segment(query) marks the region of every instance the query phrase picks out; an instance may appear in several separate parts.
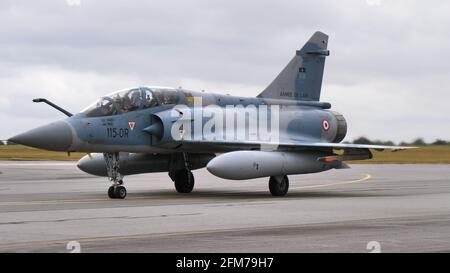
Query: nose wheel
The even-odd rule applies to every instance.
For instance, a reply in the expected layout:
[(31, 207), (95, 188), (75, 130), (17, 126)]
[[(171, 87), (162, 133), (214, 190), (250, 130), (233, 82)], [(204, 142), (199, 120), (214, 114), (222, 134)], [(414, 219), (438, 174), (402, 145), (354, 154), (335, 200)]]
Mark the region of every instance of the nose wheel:
[(109, 198), (114, 199), (123, 199), (126, 197), (127, 193), (126, 188), (123, 186), (111, 186), (108, 190), (108, 194)]

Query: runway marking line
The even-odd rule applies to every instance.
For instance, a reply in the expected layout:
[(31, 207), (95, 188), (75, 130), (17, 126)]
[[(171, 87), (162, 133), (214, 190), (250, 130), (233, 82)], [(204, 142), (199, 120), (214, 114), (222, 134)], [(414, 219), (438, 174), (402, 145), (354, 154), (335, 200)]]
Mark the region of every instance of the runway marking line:
[[(73, 199), (68, 199), (64, 200), (43, 200), (21, 201), (12, 201), (0, 202), (0, 206), (29, 205), (49, 205), (70, 204), (76, 204), (100, 202), (107, 202), (126, 201), (124, 200), (100, 199), (79, 199), (81, 200)], [(147, 196), (145, 197), (138, 197), (128, 198), (125, 200), (138, 200), (143, 199), (141, 200), (150, 199), (156, 199), (159, 197), (157, 196)]]
[(351, 184), (367, 181), (371, 179), (373, 177), (369, 174), (366, 174), (365, 176), (361, 178), (356, 180), (344, 181), (331, 183), (325, 184), (316, 185), (304, 186), (294, 187), (290, 189), (301, 189), (318, 188), (332, 186), (340, 185)]
[[(10, 201), (0, 202), (0, 206), (13, 206), (36, 205), (49, 205), (72, 204), (82, 204), (89, 203), (104, 202), (104, 203), (120, 201), (145, 200), (149, 200), (162, 199), (163, 197), (155, 195), (156, 196), (150, 196), (136, 197), (128, 198), (124, 200), (100, 199), (84, 199), (76, 200), (78, 199), (55, 200), (42, 200), (20, 201)], [(359, 179), (336, 182), (324, 184), (304, 186), (294, 187), (290, 189), (309, 189), (326, 187), (339, 185), (352, 184), (367, 181), (373, 177), (369, 174), (366, 174), (365, 176)], [(263, 190), (257, 191), (262, 192)]]

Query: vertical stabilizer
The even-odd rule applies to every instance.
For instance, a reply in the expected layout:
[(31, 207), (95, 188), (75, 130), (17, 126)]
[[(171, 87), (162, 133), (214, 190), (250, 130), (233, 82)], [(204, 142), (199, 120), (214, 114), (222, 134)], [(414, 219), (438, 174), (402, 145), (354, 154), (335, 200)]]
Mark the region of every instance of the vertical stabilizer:
[(319, 101), (322, 83), (323, 74), (325, 62), (325, 57), (329, 55), (329, 51), (327, 50), (328, 36), (321, 32), (316, 32), (302, 48), (296, 52), (296, 55), (273, 81), (258, 97), (262, 98), (285, 99), (309, 101)]

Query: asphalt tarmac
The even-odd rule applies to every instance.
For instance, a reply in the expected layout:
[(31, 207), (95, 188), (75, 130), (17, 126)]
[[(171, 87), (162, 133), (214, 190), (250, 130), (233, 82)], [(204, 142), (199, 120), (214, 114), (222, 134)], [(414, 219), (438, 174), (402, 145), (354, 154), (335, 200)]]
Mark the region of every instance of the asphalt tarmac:
[(230, 181), (216, 178), (205, 170), (194, 171), (196, 182), (195, 190), (189, 194), (177, 194), (167, 174), (163, 173), (131, 176), (125, 178), (128, 195), (125, 200), (110, 200), (106, 193), (109, 183), (106, 178), (90, 176), (77, 169), (74, 162), (0, 162), (0, 252), (70, 252), (71, 246), (79, 244), (81, 252), (369, 252), (374, 250), (384, 252), (450, 252), (450, 165), (351, 165), (352, 169), (336, 170), (315, 174), (290, 176), (290, 191), (286, 197), (272, 197), (268, 190), (268, 178), (244, 181)]

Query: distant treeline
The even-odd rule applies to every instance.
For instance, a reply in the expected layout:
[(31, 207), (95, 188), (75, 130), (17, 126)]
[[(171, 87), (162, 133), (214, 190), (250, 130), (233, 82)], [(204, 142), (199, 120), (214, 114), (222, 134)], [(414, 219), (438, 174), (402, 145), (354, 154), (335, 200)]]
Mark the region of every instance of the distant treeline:
[[(434, 141), (429, 143), (425, 142), (423, 138), (418, 138), (411, 142), (401, 142), (397, 144), (400, 146), (415, 146), (436, 145), (450, 145), (450, 141), (440, 140), (442, 139), (437, 139)], [(396, 146), (394, 145), (398, 145), (392, 141), (371, 140), (365, 137), (360, 137), (356, 139), (351, 143), (358, 144), (364, 144), (381, 145)]]

